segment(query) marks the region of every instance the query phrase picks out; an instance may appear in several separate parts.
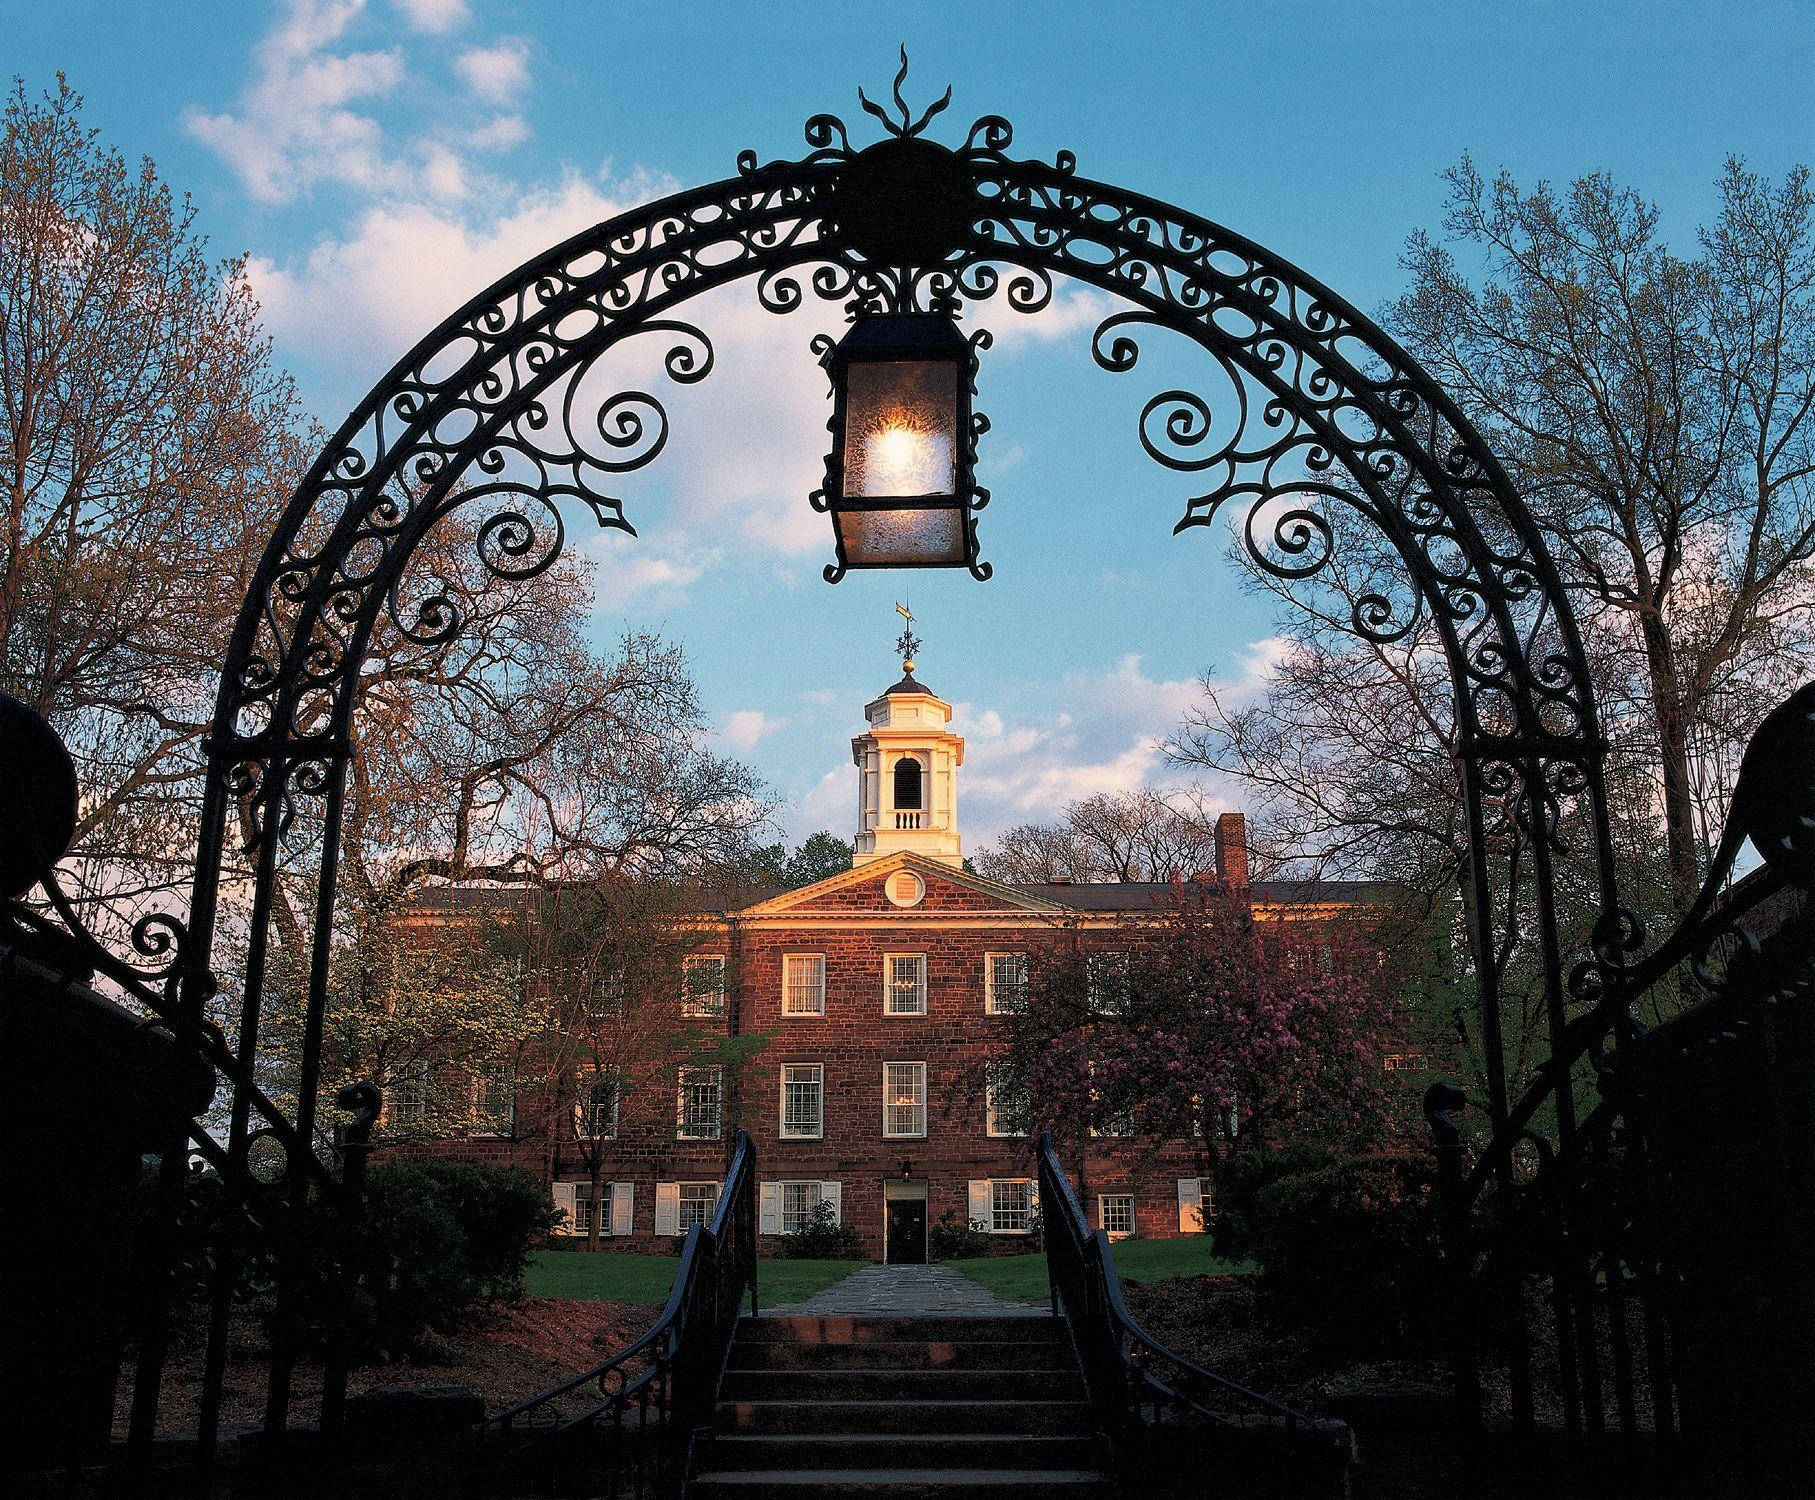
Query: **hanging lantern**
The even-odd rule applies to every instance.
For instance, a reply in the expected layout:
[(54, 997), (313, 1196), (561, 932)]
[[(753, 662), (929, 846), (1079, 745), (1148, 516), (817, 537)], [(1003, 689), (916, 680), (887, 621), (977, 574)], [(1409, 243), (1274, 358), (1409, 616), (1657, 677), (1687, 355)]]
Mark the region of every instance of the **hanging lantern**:
[(976, 437), (988, 424), (970, 410), (975, 358), (971, 345), (942, 313), (862, 314), (842, 340), (825, 350), (822, 361), (830, 376), (834, 405), (825, 487), (813, 504), (832, 513), (838, 561), (825, 572), (834, 583), (849, 568), (968, 567), (981, 579), (991, 570), (979, 562), (974, 511), (988, 499), (973, 478)]

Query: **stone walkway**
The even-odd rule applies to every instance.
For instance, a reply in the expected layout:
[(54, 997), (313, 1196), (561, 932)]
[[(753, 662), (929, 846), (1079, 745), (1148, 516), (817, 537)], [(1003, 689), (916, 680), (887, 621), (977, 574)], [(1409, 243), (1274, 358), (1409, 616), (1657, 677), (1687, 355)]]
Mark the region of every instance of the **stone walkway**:
[(1006, 1301), (949, 1266), (870, 1266), (856, 1271), (801, 1302), (763, 1308), (764, 1314), (856, 1316), (869, 1315), (1016, 1315), (1039, 1316), (1051, 1312), (1046, 1302), (1028, 1303)]

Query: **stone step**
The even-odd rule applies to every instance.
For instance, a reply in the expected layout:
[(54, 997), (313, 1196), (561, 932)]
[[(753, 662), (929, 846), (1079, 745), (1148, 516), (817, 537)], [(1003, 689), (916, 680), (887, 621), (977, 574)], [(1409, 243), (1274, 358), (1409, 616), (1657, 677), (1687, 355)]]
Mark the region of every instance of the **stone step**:
[(729, 1471), (951, 1467), (971, 1470), (1004, 1468), (1081, 1469), (1094, 1467), (1098, 1458), (1098, 1441), (1090, 1436), (993, 1433), (941, 1433), (932, 1438), (927, 1435), (839, 1433), (832, 1434), (714, 1435), (702, 1441), (696, 1461), (698, 1470)]
[(1048, 1314), (1020, 1316), (904, 1315), (846, 1316), (774, 1315), (741, 1318), (736, 1333), (739, 1342), (789, 1342), (813, 1344), (847, 1344), (867, 1342), (921, 1342), (1062, 1341), (1065, 1336), (1062, 1322)]
[(738, 1342), (732, 1349), (730, 1370), (879, 1369), (1029, 1369), (1048, 1370), (1073, 1368), (1073, 1354), (1067, 1346), (1043, 1339), (1029, 1341), (997, 1340), (971, 1342), (935, 1341), (875, 1341), (846, 1344), (819, 1344), (767, 1341)]
[(949, 1401), (1011, 1395), (1023, 1399), (1076, 1399), (1084, 1396), (1080, 1379), (1072, 1369), (857, 1368), (849, 1369), (806, 1368), (802, 1369), (731, 1369), (724, 1377), (719, 1395), (727, 1401), (804, 1399), (811, 1400), (876, 1400), (906, 1398)]
[(791, 1500), (795, 1497), (885, 1496), (892, 1500), (921, 1500), (977, 1494), (997, 1500), (1040, 1500), (1055, 1492), (1068, 1496), (1096, 1496), (1110, 1493), (1102, 1474), (1094, 1469), (929, 1469), (903, 1468), (870, 1470), (783, 1470), (763, 1472), (699, 1471), (688, 1493), (703, 1496), (737, 1496), (744, 1500)]
[(954, 1433), (973, 1434), (1039, 1434), (1071, 1436), (1092, 1431), (1089, 1404), (1079, 1400), (993, 1399), (810, 1399), (720, 1400), (715, 1421), (721, 1433), (794, 1434), (844, 1433), (890, 1435)]

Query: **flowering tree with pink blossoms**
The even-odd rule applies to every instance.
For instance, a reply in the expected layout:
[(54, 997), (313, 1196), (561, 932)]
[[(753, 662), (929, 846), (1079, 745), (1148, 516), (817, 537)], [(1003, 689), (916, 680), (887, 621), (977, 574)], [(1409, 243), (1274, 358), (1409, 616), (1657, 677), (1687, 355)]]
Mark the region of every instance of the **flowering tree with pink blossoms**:
[(1355, 919), (1256, 918), (1244, 894), (1217, 883), (1180, 884), (1141, 930), (1100, 936), (1076, 924), (1057, 941), (1030, 955), (1025, 1003), (1005, 1021), (993, 1079), (1061, 1140), (1080, 1146), (1093, 1135), (1158, 1141), (1195, 1135), (1212, 1161), (1236, 1150), (1303, 1141), (1352, 1144), (1378, 1131), (1384, 1121), (1383, 1056), (1402, 1024), (1385, 964)]

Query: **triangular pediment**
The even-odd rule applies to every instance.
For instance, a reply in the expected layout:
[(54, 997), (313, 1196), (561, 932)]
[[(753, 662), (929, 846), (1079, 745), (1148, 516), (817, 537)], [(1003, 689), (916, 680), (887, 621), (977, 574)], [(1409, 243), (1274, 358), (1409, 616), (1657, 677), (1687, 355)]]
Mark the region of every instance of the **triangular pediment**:
[[(1062, 915), (1068, 909), (1009, 886), (915, 853), (899, 852), (739, 910), (735, 915), (740, 918), (794, 914), (863, 913), (942, 913), (958, 911), (1014, 912), (1044, 915)], [(886, 889), (890, 877), (905, 868), (919, 877), (925, 889), (921, 900), (909, 908), (887, 900)]]

